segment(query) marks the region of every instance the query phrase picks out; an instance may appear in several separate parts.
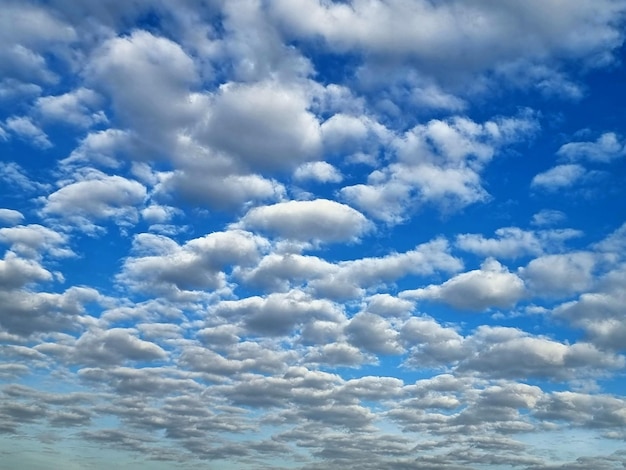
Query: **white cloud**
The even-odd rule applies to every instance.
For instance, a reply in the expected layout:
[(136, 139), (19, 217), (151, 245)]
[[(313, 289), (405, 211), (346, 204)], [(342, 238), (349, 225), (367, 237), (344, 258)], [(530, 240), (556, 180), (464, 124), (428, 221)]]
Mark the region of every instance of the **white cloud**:
[(21, 258), (11, 251), (7, 251), (4, 256), (0, 261), (0, 289), (13, 289), (20, 288), (31, 282), (44, 281), (52, 280), (52, 274), (41, 266), (37, 261)]
[(307, 110), (308, 99), (303, 90), (292, 88), (283, 83), (269, 81), (253, 84), (244, 84), (230, 83), (222, 86), (217, 94), (213, 97), (207, 118), (198, 131), (200, 139), (215, 148), (225, 152), (246, 167), (254, 170), (292, 168), (304, 161), (317, 157), (321, 149), (320, 125), (314, 115)]
[(136, 331), (132, 329), (115, 328), (108, 330), (91, 330), (86, 332), (76, 341), (74, 361), (84, 364), (95, 364), (99, 366), (108, 366), (121, 363), (128, 360), (145, 361), (165, 359), (167, 354), (161, 347), (155, 344), (141, 339), (135, 336)]
[(606, 163), (626, 155), (626, 146), (621, 137), (612, 132), (603, 133), (595, 142), (572, 142), (565, 144), (558, 149), (557, 155), (565, 158), (571, 161), (587, 160), (593, 162), (601, 162)]
[(53, 146), (45, 132), (41, 130), (38, 126), (34, 124), (30, 118), (25, 116), (17, 117), (19, 116), (12, 116), (5, 121), (5, 127), (27, 142), (42, 149), (47, 149)]
[(38, 224), (32, 224), (26, 226), (22, 225), (6, 228), (0, 228), (0, 242), (10, 245), (11, 250), (26, 257), (33, 258), (39, 257), (43, 252), (55, 257), (63, 257), (74, 256), (73, 252), (68, 246), (68, 237), (64, 234), (53, 230)]
[(401, 353), (403, 349), (398, 341), (398, 334), (389, 321), (375, 314), (366, 312), (361, 312), (354, 316), (345, 328), (345, 332), (351, 344), (359, 348), (364, 351), (376, 354), (397, 354)]
[(531, 188), (537, 188), (552, 192), (557, 191), (563, 188), (567, 188), (572, 186), (578, 181), (586, 175), (586, 170), (583, 166), (576, 164), (563, 164), (552, 168), (544, 172), (538, 174), (531, 180)]
[(119, 224), (136, 223), (138, 216), (136, 207), (143, 203), (147, 195), (146, 188), (138, 182), (116, 175), (111, 176), (94, 170), (88, 170), (79, 180), (65, 185), (60, 189), (41, 200), (43, 207), (41, 211), (42, 215), (55, 217), (76, 222), (83, 230), (92, 231), (96, 228), (95, 222), (105, 219), (111, 219)]
[[(489, 70), (500, 64), (521, 61), (528, 63), (544, 63), (546, 58), (576, 58), (595, 63), (607, 61), (607, 55), (621, 43), (622, 36), (614, 21), (614, 16), (621, 7), (610, 1), (592, 2), (577, 0), (565, 13), (557, 1), (536, 2), (512, 5), (455, 1), (444, 4), (432, 4), (425, 1), (396, 0), (391, 2), (375, 1), (359, 1), (351, 3), (322, 3), (311, 0), (281, 1), (272, 3), (271, 12), (291, 35), (312, 40), (321, 36), (329, 48), (335, 51), (361, 51), (376, 57), (386, 57), (390, 60), (411, 60), (427, 73), (437, 76), (466, 76), (470, 73)], [(520, 37), (532, 38), (522, 42), (512, 39)], [(473, 20), (459, 22), (458, 17)]]
[(449, 213), (475, 203), (487, 201), (490, 196), (482, 186), (481, 173), (501, 147), (533, 134), (538, 128), (534, 115), (526, 110), (518, 117), (494, 119), (481, 124), (464, 117), (456, 116), (446, 120), (432, 120), (426, 124), (419, 124), (395, 139), (392, 145), (398, 160), (385, 167), (374, 171), (369, 175), (367, 184), (359, 184), (345, 187), (340, 191), (343, 197), (367, 213), (388, 223), (400, 223), (411, 208), (426, 204), (432, 204)]
[(534, 293), (551, 296), (563, 296), (582, 291), (590, 287), (593, 280), (593, 271), (597, 261), (591, 252), (573, 252), (568, 253), (542, 256), (533, 260), (524, 268), (520, 268), (520, 275)]
[(294, 178), (298, 181), (305, 181), (310, 180), (325, 183), (338, 183), (342, 181), (343, 177), (338, 169), (326, 162), (307, 162), (297, 168), (294, 173)]
[(61, 122), (80, 127), (89, 127), (92, 125), (100, 123), (106, 123), (107, 119), (103, 112), (95, 110), (102, 104), (102, 98), (92, 90), (85, 88), (79, 88), (75, 90), (62, 95), (54, 96), (47, 96), (38, 98), (35, 103), (35, 111), (45, 121)]
[(15, 189), (29, 193), (36, 192), (48, 189), (48, 185), (35, 181), (27, 175), (24, 169), (20, 165), (15, 162), (0, 162), (0, 179)]
[(240, 223), (243, 227), (259, 229), (286, 238), (303, 241), (321, 241), (326, 242), (355, 241), (368, 230), (370, 226), (368, 220), (359, 212), (346, 205), (324, 199), (318, 199), (310, 201), (292, 201), (254, 208), (243, 217)]
[(621, 368), (625, 363), (624, 357), (604, 353), (588, 343), (564, 344), (547, 338), (535, 337), (516, 329), (511, 328), (482, 326), (467, 340), (469, 346), (475, 349), (475, 353), (460, 364), (460, 370), (473, 370), (495, 377), (519, 378), (534, 377), (541, 377), (555, 379), (572, 379), (586, 375), (594, 376), (604, 369)]
[(175, 298), (195, 291), (210, 290), (216, 291), (226, 287), (226, 275), (222, 270), (232, 265), (248, 265), (253, 263), (260, 257), (260, 251), (266, 249), (267, 243), (263, 238), (244, 231), (233, 230), (224, 232), (214, 232), (200, 238), (193, 239), (182, 245), (164, 236), (144, 233), (136, 236), (133, 243), (134, 256), (126, 259), (122, 271), (117, 278), (119, 283), (136, 291), (154, 293)]
[(0, 211), (0, 221), (6, 224), (11, 225), (15, 225), (23, 221), (24, 217), (22, 213), (16, 210), (3, 208)]
[(216, 306), (212, 313), (219, 315), (230, 322), (241, 320), (249, 332), (256, 334), (263, 334), (273, 336), (287, 335), (295, 326), (314, 319), (329, 320), (336, 320), (342, 318), (342, 311), (333, 303), (326, 300), (315, 299), (299, 290), (293, 290), (286, 293), (275, 293), (263, 298), (257, 296), (235, 301), (223, 301)]
[(440, 285), (433, 285), (420, 289), (404, 291), (400, 294), (401, 297), (441, 301), (451, 305), (455, 308), (480, 311), (493, 307), (499, 307), (504, 308), (512, 306), (525, 295), (524, 282), (516, 275), (512, 273), (504, 266), (494, 259), (490, 258), (482, 264), (480, 270), (469, 271), (458, 275)]
[(564, 221), (567, 219), (567, 215), (561, 211), (550, 209), (542, 209), (542, 210), (534, 214), (531, 221), (531, 225), (540, 226), (554, 225)]
[(496, 238), (486, 238), (480, 234), (463, 234), (457, 235), (456, 245), (462, 249), (483, 256), (489, 256), (499, 258), (515, 258), (528, 255), (537, 255), (547, 251), (561, 248), (561, 244), (569, 239), (580, 237), (582, 232), (572, 229), (533, 231), (526, 231), (516, 227), (506, 227), (495, 230)]

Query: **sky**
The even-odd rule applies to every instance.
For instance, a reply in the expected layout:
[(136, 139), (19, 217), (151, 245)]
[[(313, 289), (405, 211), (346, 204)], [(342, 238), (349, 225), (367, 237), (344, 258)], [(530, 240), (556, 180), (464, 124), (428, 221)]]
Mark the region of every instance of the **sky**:
[(625, 0), (0, 0), (0, 469), (127, 469), (424, 470), (613, 470), (626, 468), (626, 89)]

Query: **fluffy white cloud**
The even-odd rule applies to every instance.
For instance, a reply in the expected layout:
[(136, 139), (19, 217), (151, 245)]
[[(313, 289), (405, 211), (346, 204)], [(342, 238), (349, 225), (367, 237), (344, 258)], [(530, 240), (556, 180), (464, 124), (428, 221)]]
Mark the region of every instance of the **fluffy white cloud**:
[[(444, 4), (433, 4), (426, 1), (395, 0), (386, 2), (380, 0), (345, 3), (326, 3), (309, 0), (287, 1), (272, 2), (271, 11), (289, 33), (298, 37), (310, 39), (322, 37), (329, 48), (338, 51), (361, 51), (375, 57), (386, 57), (399, 62), (403, 59), (411, 60), (426, 73), (446, 77), (493, 69), (499, 65), (519, 62), (543, 64), (546, 57), (584, 59), (591, 63), (606, 62), (611, 50), (621, 44), (622, 35), (614, 20), (620, 6), (608, 0), (595, 3), (584, 0), (578, 0), (565, 13), (560, 2), (553, 0), (512, 5), (479, 1), (466, 2), (455, 1)], [(532, 38), (521, 42), (514, 39), (520, 37)], [(461, 17), (467, 21), (457, 21)]]
[(38, 98), (35, 103), (35, 111), (45, 121), (59, 122), (81, 127), (89, 127), (94, 124), (102, 123), (106, 123), (107, 119), (103, 112), (95, 110), (101, 105), (102, 98), (92, 90), (85, 88), (79, 88), (75, 90), (62, 95), (54, 96), (47, 96)]
[(532, 218), (531, 223), (536, 226), (545, 226), (558, 224), (558, 223), (563, 221), (567, 218), (566, 214), (561, 211), (556, 210), (552, 209), (544, 209), (534, 214)]
[(94, 170), (89, 170), (77, 181), (71, 182), (45, 198), (41, 198), (43, 207), (41, 211), (43, 215), (61, 218), (78, 223), (84, 230), (94, 230), (96, 221), (104, 219), (112, 219), (118, 224), (135, 223), (138, 217), (136, 206), (142, 205), (147, 195), (146, 188), (138, 182), (116, 175), (110, 176)]
[(480, 234), (462, 234), (457, 236), (456, 245), (462, 249), (480, 255), (501, 258), (515, 258), (527, 255), (536, 255), (560, 247), (563, 241), (582, 236), (581, 232), (573, 229), (534, 231), (526, 231), (516, 227), (506, 227), (495, 230), (496, 238), (486, 238)]
[(313, 319), (336, 320), (342, 318), (342, 311), (333, 303), (326, 300), (315, 299), (299, 290), (293, 290), (286, 293), (271, 294), (266, 297), (249, 297), (245, 299), (233, 301), (223, 301), (216, 306), (213, 312), (231, 322), (241, 320), (247, 329), (253, 333), (279, 336), (287, 334), (297, 325)]
[(611, 131), (603, 134), (594, 142), (572, 142), (565, 144), (558, 149), (557, 155), (561, 156), (573, 161), (584, 160), (607, 163), (617, 158), (623, 157), (626, 153), (626, 146), (620, 137)]
[(320, 126), (315, 116), (307, 110), (309, 100), (302, 90), (290, 88), (284, 84), (272, 82), (245, 84), (230, 83), (222, 86), (217, 94), (213, 97), (208, 116), (199, 131), (199, 138), (210, 145), (230, 155), (252, 170), (286, 168), (293, 168), (303, 161), (316, 157), (321, 149)]
[(29, 117), (23, 116), (20, 117), (16, 116), (12, 116), (5, 121), (4, 126), (22, 139), (36, 147), (47, 149), (53, 146), (45, 132), (35, 125)]
[(557, 191), (564, 188), (570, 187), (586, 175), (586, 170), (584, 167), (578, 164), (563, 164), (552, 168), (533, 177), (531, 183), (531, 187), (541, 189), (548, 191)]
[(402, 352), (402, 348), (398, 341), (398, 332), (394, 329), (389, 321), (376, 314), (365, 312), (361, 312), (354, 316), (347, 325), (345, 329), (346, 334), (351, 344), (367, 352), (378, 354), (398, 354)]
[(325, 183), (337, 183), (342, 181), (343, 177), (339, 171), (332, 165), (326, 162), (307, 162), (298, 167), (294, 173), (294, 178), (298, 181), (305, 181), (310, 180)]
[(593, 279), (593, 271), (596, 264), (596, 260), (593, 254), (588, 252), (573, 252), (564, 254), (547, 255), (534, 259), (524, 268), (520, 269), (520, 275), (526, 282), (530, 290), (536, 293), (551, 296), (562, 296), (582, 291), (590, 287)]
[(481, 311), (493, 307), (507, 308), (513, 305), (525, 295), (524, 282), (516, 274), (512, 273), (504, 266), (494, 259), (490, 258), (483, 263), (480, 269), (467, 272), (458, 275), (440, 285), (433, 285), (419, 289), (400, 292), (400, 297), (441, 301), (456, 308)]
[(155, 293), (176, 298), (188, 292), (206, 290), (217, 290), (226, 287), (226, 279), (223, 270), (232, 265), (249, 265), (257, 260), (261, 250), (266, 249), (267, 243), (263, 238), (244, 231), (233, 230), (224, 232), (214, 232), (202, 237), (191, 240), (181, 246), (171, 239), (164, 236), (144, 233), (136, 236), (133, 245), (135, 256), (127, 258), (122, 271), (118, 276), (118, 282), (137, 291)]
[(194, 104), (190, 97), (189, 87), (197, 81), (197, 71), (193, 61), (178, 44), (168, 39), (156, 36), (146, 31), (136, 30), (130, 36), (113, 38), (107, 41), (93, 53), (86, 72), (96, 91), (101, 90), (112, 99), (115, 118), (125, 125), (130, 126), (141, 135), (143, 144), (158, 155), (167, 149), (159, 149), (158, 144), (164, 145), (171, 144), (172, 134), (180, 126), (189, 124), (198, 117), (194, 108)]
[(64, 234), (58, 232), (38, 224), (24, 226), (23, 225), (0, 229), (0, 242), (10, 245), (10, 249), (15, 252), (27, 257), (37, 257), (44, 252), (56, 257), (65, 257), (74, 255), (73, 251), (66, 246), (68, 242), (68, 237)]
[(131, 329), (114, 328), (110, 330), (91, 330), (84, 333), (76, 342), (74, 361), (86, 364), (93, 364), (104, 366), (118, 364), (128, 360), (141, 361), (148, 361), (166, 358), (166, 352), (158, 345), (141, 339), (134, 335), (135, 331)]
[(302, 241), (317, 241), (332, 242), (356, 240), (368, 230), (370, 226), (368, 221), (361, 213), (346, 205), (334, 201), (323, 199), (317, 199), (310, 201), (289, 201), (267, 206), (256, 207), (247, 213), (241, 220), (241, 226), (249, 228), (256, 228), (286, 238)]
[(519, 116), (511, 118), (500, 118), (480, 124), (466, 118), (457, 116), (446, 120), (432, 120), (426, 124), (419, 124), (398, 137), (392, 144), (398, 160), (385, 167), (374, 171), (369, 175), (367, 184), (360, 184), (344, 187), (341, 192), (343, 197), (372, 216), (390, 223), (400, 223), (412, 207), (430, 203), (448, 212), (488, 199), (489, 195), (482, 186), (480, 174), (501, 146), (512, 143), (535, 132), (538, 125), (532, 113), (526, 112)]
[(6, 209), (2, 208), (0, 211), (0, 221), (6, 224), (13, 225), (20, 223), (25, 218), (21, 212), (11, 209)]
[(41, 266), (37, 261), (20, 258), (15, 253), (8, 251), (0, 261), (0, 289), (9, 289), (20, 288), (29, 283), (40, 281), (47, 281), (52, 279), (52, 274)]
[(585, 375), (596, 375), (602, 370), (609, 368), (619, 369), (625, 365), (625, 357), (605, 353), (588, 343), (564, 344), (547, 338), (535, 337), (516, 329), (511, 328), (482, 326), (468, 340), (468, 346), (475, 352), (460, 364), (459, 369), (477, 371), (495, 377), (519, 378), (524, 377), (540, 377), (556, 379), (570, 379), (579, 378)]

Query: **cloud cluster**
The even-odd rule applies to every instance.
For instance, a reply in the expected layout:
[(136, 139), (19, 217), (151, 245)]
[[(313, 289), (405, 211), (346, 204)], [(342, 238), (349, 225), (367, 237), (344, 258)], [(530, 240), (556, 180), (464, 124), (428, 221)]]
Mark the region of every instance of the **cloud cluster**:
[(621, 107), (624, 0), (529, 0), (525, 2), (393, 0), (208, 0), (203, 2), (151, 0), (93, 2), (5, 0), (0, 18), (0, 447), (4, 465), (11, 468), (199, 467), (271, 469), (614, 469), (626, 467), (626, 398), (624, 394), (626, 273), (623, 170), (626, 143), (607, 102)]

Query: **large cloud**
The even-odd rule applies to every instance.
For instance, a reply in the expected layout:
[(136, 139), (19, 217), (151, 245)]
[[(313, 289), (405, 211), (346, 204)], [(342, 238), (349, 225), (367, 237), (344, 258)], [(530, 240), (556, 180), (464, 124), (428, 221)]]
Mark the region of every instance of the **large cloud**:
[(505, 308), (513, 305), (522, 298), (525, 292), (524, 282), (516, 275), (512, 273), (504, 266), (494, 259), (487, 259), (481, 266), (480, 270), (475, 270), (460, 274), (440, 285), (433, 285), (420, 289), (401, 292), (401, 297), (442, 301), (451, 305), (456, 308), (466, 310), (483, 310), (493, 307), (500, 307)]
[(243, 217), (241, 223), (245, 227), (257, 228), (285, 238), (301, 241), (315, 240), (329, 242), (333, 242), (357, 240), (369, 227), (368, 220), (360, 213), (349, 206), (325, 199), (319, 199), (310, 201), (292, 201), (254, 208)]

